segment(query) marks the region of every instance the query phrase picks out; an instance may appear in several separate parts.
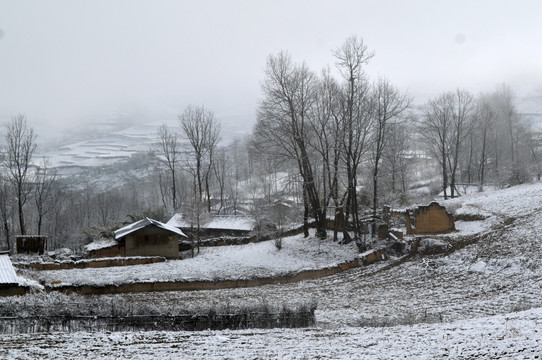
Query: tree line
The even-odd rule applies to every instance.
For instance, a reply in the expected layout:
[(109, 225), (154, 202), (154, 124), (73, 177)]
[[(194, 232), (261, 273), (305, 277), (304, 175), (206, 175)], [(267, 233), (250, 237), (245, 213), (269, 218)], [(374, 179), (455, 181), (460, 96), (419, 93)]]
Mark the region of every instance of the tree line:
[[(58, 245), (79, 243), (90, 237), (105, 235), (123, 222), (146, 215), (165, 220), (178, 211), (197, 229), (216, 214), (250, 214), (260, 221), (282, 225), (288, 221), (315, 222), (317, 236), (325, 239), (327, 223), (332, 219), (351, 225), (342, 229), (342, 239), (360, 241), (366, 229), (366, 218), (375, 218), (381, 205), (403, 206), (415, 199), (411, 188), (430, 183), (432, 196), (441, 194), (445, 199), (462, 195), (464, 185), (476, 185), (481, 191), (486, 185), (506, 186), (540, 179), (539, 142), (529, 123), (519, 114), (512, 90), (504, 84), (491, 92), (474, 95), (467, 90), (459, 89), (438, 95), (421, 105), (414, 105), (410, 95), (400, 90), (384, 77), (371, 79), (365, 69), (374, 55), (360, 37), (351, 36), (333, 52), (334, 64), (316, 73), (303, 62), (294, 62), (286, 50), (269, 56), (266, 61), (255, 125), (250, 135), (225, 145), (220, 136), (220, 122), (212, 111), (203, 106), (188, 106), (178, 115), (179, 133), (162, 124), (157, 130), (158, 141), (149, 154), (139, 154), (118, 167), (120, 172), (140, 169), (136, 177), (126, 176), (120, 180), (121, 186), (106, 188), (82, 185), (81, 178), (61, 179), (47, 161), (39, 165), (32, 165), (36, 137), (23, 115), (14, 117), (6, 129), (5, 148), (2, 154), (2, 186), (0, 190), (0, 209), (3, 235), (10, 240), (15, 232), (25, 234), (28, 230), (26, 216), (31, 219), (31, 231), (53, 233)], [(89, 235), (72, 239), (75, 232)], [(338, 239), (339, 226), (335, 226), (334, 239)]]

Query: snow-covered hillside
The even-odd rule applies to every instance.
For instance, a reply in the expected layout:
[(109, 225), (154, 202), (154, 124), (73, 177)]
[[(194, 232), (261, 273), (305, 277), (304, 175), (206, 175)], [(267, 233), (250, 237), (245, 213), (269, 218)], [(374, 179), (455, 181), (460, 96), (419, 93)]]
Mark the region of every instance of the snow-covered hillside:
[(534, 358), (542, 356), (542, 243), (539, 231), (542, 227), (542, 183), (474, 194), (444, 203), (458, 214), (481, 215), (487, 219), (470, 222), (457, 221), (458, 233), (430, 237), (449, 244), (456, 250), (448, 254), (412, 257), (403, 262), (396, 259), (318, 279), (296, 283), (271, 285), (260, 287), (188, 292), (138, 293), (107, 296), (113, 303), (117, 300), (187, 307), (191, 305), (240, 304), (258, 299), (273, 304), (318, 300), (316, 328), (288, 330), (211, 331), (200, 333), (174, 333), (168, 332), (47, 334), (31, 335), (0, 335), (0, 347), (7, 358), (70, 358), (76, 356), (86, 357), (147, 359), (156, 358), (233, 358), (340, 359), (363, 358), (386, 359), (406, 358), (413, 359), (442, 358), (464, 359), (477, 358)]

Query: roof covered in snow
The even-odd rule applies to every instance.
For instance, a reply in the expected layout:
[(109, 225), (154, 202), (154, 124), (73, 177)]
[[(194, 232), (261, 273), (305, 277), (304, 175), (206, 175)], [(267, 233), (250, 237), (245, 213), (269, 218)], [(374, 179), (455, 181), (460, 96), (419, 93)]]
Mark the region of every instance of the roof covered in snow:
[(0, 284), (18, 284), (17, 276), (14, 268), (8, 255), (0, 255)]
[(119, 229), (114, 232), (116, 241), (117, 240), (123, 237), (148, 226), (155, 226), (166, 230), (172, 232), (181, 236), (186, 237), (186, 235), (179, 229), (173, 226), (166, 224), (160, 222), (149, 218), (145, 218), (143, 219)]
[[(236, 230), (251, 231), (254, 226), (254, 219), (248, 216), (226, 215), (215, 215), (212, 220), (203, 225), (202, 224), (202, 228), (209, 229), (232, 230)], [(192, 224), (184, 219), (182, 214), (175, 214), (167, 223), (168, 225), (173, 226), (177, 228), (190, 228)]]

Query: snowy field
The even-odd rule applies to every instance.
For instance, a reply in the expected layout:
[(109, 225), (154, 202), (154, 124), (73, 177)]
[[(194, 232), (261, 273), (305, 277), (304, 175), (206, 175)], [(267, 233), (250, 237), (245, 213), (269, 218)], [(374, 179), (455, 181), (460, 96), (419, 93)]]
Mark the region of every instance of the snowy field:
[[(171, 306), (211, 305), (224, 303), (241, 304), (257, 300), (275, 304), (317, 300), (316, 327), (308, 329), (244, 330), (238, 331), (102, 333), (0, 335), (0, 358), (15, 359), (125, 358), (130, 359), (176, 358), (199, 359), (260, 359), (275, 358), (298, 359), (350, 359), (354, 358), (391, 359), (401, 358), (416, 359), (448, 358), (457, 359), (542, 359), (542, 240), (539, 232), (542, 227), (542, 183), (475, 194), (445, 202), (446, 206), (458, 213), (487, 216), (483, 221), (457, 223), (458, 233), (431, 237), (453, 245), (462, 244), (457, 251), (446, 255), (414, 257), (396, 265), (394, 259), (315, 280), (250, 288), (184, 292), (140, 293), (104, 296), (110, 300), (167, 304)], [(230, 271), (244, 273), (249, 268), (257, 268), (260, 260), (251, 262), (247, 253), (246, 265), (232, 264)], [(271, 246), (261, 250), (261, 262), (273, 252)], [(275, 258), (270, 258), (267, 267), (277, 260), (277, 270), (285, 266)], [(208, 265), (220, 260), (204, 253), (201, 258), (209, 256)], [(212, 268), (205, 276), (214, 277)], [(235, 248), (225, 248), (225, 258), (227, 253)]]
[(4, 337), (0, 338), (0, 356), (4, 359), (217, 359), (438, 359), (536, 359), (542, 357), (542, 309), (538, 309), (505, 316), (501, 315), (441, 324), (420, 324), (380, 328), (359, 328), (325, 329), (321, 328), (229, 331), (111, 333), (40, 334), (21, 335), (11, 339)]
[(329, 240), (320, 243), (313, 236), (305, 240), (302, 235), (283, 239), (283, 246), (281, 250), (277, 249), (272, 241), (235, 246), (217, 247), (201, 247), (201, 253), (194, 258), (189, 258), (182, 260), (172, 260), (162, 263), (121, 267), (97, 268), (45, 271), (29, 271), (25, 273), (43, 283), (68, 285), (72, 284), (81, 285), (114, 285), (138, 282), (214, 280), (264, 278), (296, 273), (301, 271), (331, 267), (343, 262), (355, 260), (357, 253), (356, 244), (340, 245)]

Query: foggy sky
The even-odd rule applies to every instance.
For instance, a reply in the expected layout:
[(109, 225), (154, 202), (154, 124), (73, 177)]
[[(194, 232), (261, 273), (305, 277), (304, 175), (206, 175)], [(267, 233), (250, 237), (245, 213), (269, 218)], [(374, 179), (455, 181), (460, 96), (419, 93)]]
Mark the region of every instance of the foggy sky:
[(444, 91), (462, 88), (475, 92), (490, 91), (503, 82), (508, 83), (520, 95), (542, 91), (542, 1), (315, 1), (259, 1), (255, 0), (239, 1), (16, 1), (0, 0), (0, 121), (4, 123), (11, 115), (26, 113), (31, 124), (46, 122), (71, 125), (99, 114), (114, 112), (144, 112), (153, 117), (180, 113), (188, 104), (205, 105), (219, 117), (238, 118), (242, 121), (254, 121), (266, 57), (286, 49), (296, 61), (305, 61), (315, 72), (334, 63), (332, 52), (350, 35), (360, 35), (375, 55), (367, 69), (371, 77), (384, 76), (401, 89), (407, 91), (419, 102)]

